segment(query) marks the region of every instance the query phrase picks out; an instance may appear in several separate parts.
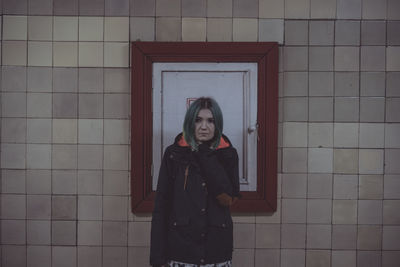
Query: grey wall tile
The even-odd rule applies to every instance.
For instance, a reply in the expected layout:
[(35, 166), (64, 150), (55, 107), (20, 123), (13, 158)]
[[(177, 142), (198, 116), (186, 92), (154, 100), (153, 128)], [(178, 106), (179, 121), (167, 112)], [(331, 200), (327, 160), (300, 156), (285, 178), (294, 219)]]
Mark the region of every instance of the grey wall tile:
[(360, 224), (369, 225), (374, 224), (372, 225), (377, 225), (382, 224), (383, 205), (383, 201), (381, 200), (359, 200), (358, 203), (358, 223)]
[(78, 177), (78, 194), (87, 195), (85, 194), (96, 195), (101, 195), (103, 191), (103, 176), (102, 171), (96, 170), (80, 170), (79, 169), (77, 179)]
[(308, 224), (307, 227), (307, 241), (306, 246), (307, 248), (322, 249), (327, 249), (331, 248), (331, 241), (332, 235), (331, 230), (332, 232), (332, 226), (330, 225), (316, 224)]
[(381, 266), (382, 260), (382, 253), (379, 251), (358, 251), (357, 254), (357, 262), (359, 266), (371, 267), (374, 266)]
[(386, 101), (386, 122), (400, 122), (400, 98), (387, 98)]
[(63, 0), (53, 0), (53, 9), (54, 15), (78, 15), (78, 0), (71, 0), (67, 1)]
[(383, 203), (383, 224), (389, 224), (396, 225), (400, 224), (400, 217), (398, 211), (400, 207), (400, 201), (398, 200), (384, 200)]
[(361, 58), (360, 67), (361, 71), (384, 71), (386, 67), (386, 50), (385, 46), (362, 46), (361, 49)]
[(333, 72), (311, 72), (310, 70), (309, 75), (309, 95), (312, 96), (332, 96), (333, 94), (334, 80), (333, 76), (334, 78)]
[(360, 83), (360, 95), (363, 96), (385, 96), (385, 72), (361, 72)]
[(305, 223), (306, 221), (306, 200), (304, 199), (282, 199), (282, 223)]
[(361, 0), (338, 0), (337, 3), (337, 18), (342, 19), (360, 19), (361, 17)]
[(104, 15), (105, 9), (104, 11), (105, 5), (105, 0), (79, 0), (79, 15)]
[(78, 219), (81, 220), (101, 220), (102, 218), (102, 197), (100, 196), (78, 196)]
[(26, 193), (25, 170), (2, 170), (1, 174), (2, 178), (2, 183), (1, 185), (2, 189), (2, 193)]
[(26, 177), (26, 192), (29, 194), (51, 194), (51, 171), (49, 170), (27, 170)]
[(284, 121), (307, 121), (308, 113), (308, 105), (307, 98), (305, 97), (286, 97), (285, 99), (284, 97), (283, 107), (284, 111), (283, 112), (283, 117)]
[(27, 244), (30, 245), (49, 245), (51, 242), (51, 224), (49, 220), (27, 220), (27, 225), (26, 223), (27, 229)]
[(359, 96), (359, 72), (335, 72), (335, 96)]
[(102, 118), (103, 116), (103, 95), (101, 94), (79, 94), (79, 118)]
[(108, 246), (123, 246), (127, 244), (128, 231), (127, 222), (104, 221), (103, 224), (103, 245)]
[(357, 175), (334, 174), (333, 194), (333, 198), (336, 199), (357, 199), (358, 195), (358, 179)]
[(27, 117), (28, 117), (51, 118), (52, 114), (52, 94), (48, 93), (28, 93), (27, 96)]
[(77, 217), (77, 209), (76, 211), (77, 201), (76, 196), (53, 196), (52, 199), (52, 219), (55, 220), (75, 220)]
[(27, 195), (27, 219), (38, 219), (49, 220), (51, 217), (51, 196), (49, 195)]
[[(79, 246), (78, 249), (78, 259), (77, 257), (78, 262), (78, 266), (101, 266), (102, 264), (102, 257), (103, 249), (100, 247), (93, 247)], [(109, 265), (112, 266), (114, 265)]]
[(400, 173), (400, 168), (398, 163), (400, 158), (400, 149), (385, 149), (385, 174), (396, 174)]
[(104, 195), (125, 195), (129, 194), (128, 189), (129, 177), (129, 173), (126, 171), (119, 171), (105, 170), (104, 173)]
[(28, 91), (37, 92), (51, 92), (52, 90), (52, 68), (50, 67), (28, 67), (27, 74), (27, 89)]
[(283, 64), (284, 70), (287, 71), (306, 71), (308, 68), (308, 51), (307, 47), (284, 47)]
[(103, 165), (103, 147), (100, 145), (78, 145), (78, 169), (95, 170), (97, 170), (102, 169)]
[(285, 45), (307, 45), (308, 43), (309, 29), (309, 24), (307, 20), (285, 20)]
[(26, 141), (29, 143), (51, 143), (52, 134), (52, 130), (51, 119), (28, 119), (27, 122), (27, 137)]
[(400, 45), (400, 21), (387, 21), (387, 45)]
[(206, 17), (207, 10), (206, 9), (206, 0), (182, 0), (182, 16), (185, 17)]
[(4, 91), (14, 91), (12, 92), (21, 91), (26, 91), (26, 87), (27, 83), (26, 78), (26, 67), (10, 66), (3, 66), (2, 69), (2, 86), (1, 90)]
[(63, 267), (72, 266), (76, 264), (77, 256), (76, 247), (70, 246), (53, 246), (52, 249), (52, 266), (58, 266)]
[(106, 92), (115, 93), (119, 92), (120, 93), (130, 93), (131, 88), (130, 85), (130, 69), (128, 68), (108, 68), (110, 69), (105, 68), (104, 71), (104, 91)]
[(334, 21), (312, 21), (310, 22), (309, 33), (309, 44), (312, 45), (333, 45), (334, 41)]
[(79, 68), (79, 75), (78, 82), (79, 92), (103, 92), (103, 69), (99, 68)]
[(332, 204), (332, 200), (324, 199), (310, 199), (308, 200), (307, 201), (307, 223), (311, 223), (330, 224), (331, 222)]
[(360, 21), (344, 20), (338, 20), (336, 21), (335, 30), (335, 44), (338, 45), (359, 45), (360, 43)]
[(179, 41), (181, 40), (182, 30), (181, 19), (180, 19), (176, 17), (168, 18), (162, 17), (160, 18), (156, 18), (156, 40), (159, 41)]
[(284, 75), (284, 96), (307, 96), (308, 92), (307, 93), (308, 85), (308, 73), (306, 72), (285, 72)]
[(333, 225), (332, 228), (332, 249), (356, 249), (357, 245), (357, 226), (355, 225)]
[(128, 253), (128, 248), (126, 247), (105, 247), (103, 250), (103, 265), (108, 266), (127, 266), (127, 261), (128, 261), (127, 257)]
[(383, 226), (383, 230), (382, 247), (383, 250), (396, 250), (400, 249), (400, 226), (396, 225), (392, 226)]
[(334, 120), (337, 122), (351, 122), (358, 121), (359, 119), (359, 98), (355, 97), (336, 97), (335, 100), (335, 113)]
[(175, 0), (157, 0), (156, 3), (156, 16), (181, 16), (181, 1)]
[(102, 221), (84, 221), (80, 220), (79, 222), (78, 220), (78, 235), (77, 239), (78, 245), (84, 245), (101, 246), (102, 242)]
[(26, 131), (27, 127), (26, 123), (26, 119), (20, 118), (2, 118), (1, 121), (1, 142), (4, 143), (25, 143), (26, 137)]
[[(1, 230), (2, 242), (2, 246), (5, 247), (5, 245), (10, 244), (18, 245), (22, 245), (26, 243), (26, 221), (24, 220), (2, 220)], [(21, 254), (20, 253), (19, 257), (23, 256), (23, 258), (25, 254)], [(15, 266), (21, 266), (20, 263)]]
[(232, 17), (232, 4), (233, 6), (232, 0), (207, 0), (207, 16), (210, 17)]
[(311, 172), (308, 176), (308, 181), (307, 196), (308, 198), (331, 199), (332, 197), (332, 175), (330, 174), (311, 174)]
[(358, 229), (357, 248), (360, 250), (380, 250), (381, 248), (382, 236), (382, 226), (380, 225), (360, 225), (359, 224)]
[(148, 259), (150, 256), (150, 251), (148, 248), (142, 247), (128, 247), (128, 266), (146, 266), (144, 265), (148, 264)]
[(2, 93), (2, 107), (1, 112), (3, 117), (25, 117), (27, 113), (26, 108), (26, 93)]
[(333, 98), (331, 97), (310, 97), (309, 100), (309, 112), (308, 110), (309, 117), (309, 121), (320, 122), (332, 122), (333, 120)]
[(28, 13), (31, 15), (52, 15), (53, 11), (53, 1), (51, 0), (29, 0), (28, 5)]
[(76, 221), (52, 221), (52, 244), (55, 245), (76, 245)]
[[(67, 195), (76, 194), (77, 190), (77, 175), (75, 170), (53, 170), (52, 173), (52, 191), (53, 195), (58, 194)], [(53, 151), (59, 148), (56, 147)], [(68, 160), (68, 158), (65, 159)], [(76, 156), (75, 159), (76, 161)]]
[(76, 169), (77, 167), (77, 146), (75, 145), (53, 145), (52, 148), (52, 168), (55, 169)]
[(2, 194), (1, 199), (2, 218), (7, 219), (25, 219), (26, 217), (26, 196), (24, 195), (8, 194)]
[(306, 236), (306, 224), (281, 224), (281, 247), (284, 248), (305, 248)]
[(57, 94), (53, 94), (53, 117), (56, 118), (75, 118), (77, 117), (78, 109), (78, 94), (70, 93), (55, 93)]
[(131, 17), (130, 20), (130, 40), (133, 41), (141, 40), (144, 41), (154, 41), (155, 37), (155, 18), (149, 17)]
[(154, 16), (155, 14), (155, 0), (131, 0), (130, 3), (130, 14), (134, 16)]
[(281, 263), (280, 267), (287, 267), (291, 266), (296, 267), (304, 267), (305, 261), (305, 250), (303, 249), (282, 249), (281, 251), (281, 255), (280, 259)]
[(233, 16), (236, 17), (254, 17), (254, 18), (258, 17), (258, 1), (254, 0), (233, 0)]
[(309, 70), (312, 71), (332, 71), (333, 69), (333, 47), (327, 47), (317, 46), (315, 47), (310, 47), (309, 50)]
[(385, 45), (386, 43), (386, 21), (372, 21), (366, 20), (361, 22), (361, 45)]
[(383, 176), (381, 175), (360, 175), (359, 178), (359, 199), (382, 199), (383, 197)]
[(306, 174), (297, 174), (295, 173), (291, 174), (287, 173), (289, 174), (282, 174), (282, 196), (285, 198), (304, 198), (306, 197), (307, 187), (307, 178)]
[(18, 169), (22, 169), (26, 168), (26, 149), (25, 145), (21, 144), (12, 144), (2, 143), (1, 146), (1, 164), (2, 168)]
[(306, 172), (307, 168), (307, 149), (305, 148), (287, 148), (283, 149), (283, 170), (284, 172), (293, 173), (297, 173)]
[(56, 92), (77, 92), (78, 88), (78, 69), (74, 68), (53, 68), (53, 91)]
[(26, 15), (28, 10), (28, 0), (2, 0), (2, 4), (3, 14), (12, 15)]
[(306, 266), (312, 267), (323, 266), (330, 266), (331, 258), (331, 253), (330, 251), (320, 250), (307, 250), (306, 255)]
[(130, 0), (105, 0), (105, 15), (108, 16), (129, 16), (129, 10)]
[(130, 103), (129, 105), (130, 97), (127, 96), (129, 95), (121, 94), (105, 94), (104, 97), (104, 118), (128, 118), (130, 111)]
[(360, 121), (363, 122), (384, 122), (385, 110), (385, 101), (383, 97), (361, 97), (360, 100)]

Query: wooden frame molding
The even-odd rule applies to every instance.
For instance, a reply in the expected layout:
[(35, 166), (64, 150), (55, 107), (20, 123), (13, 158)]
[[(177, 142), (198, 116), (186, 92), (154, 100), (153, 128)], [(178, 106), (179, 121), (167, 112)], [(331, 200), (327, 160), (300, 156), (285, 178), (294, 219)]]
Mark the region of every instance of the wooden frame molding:
[(278, 127), (278, 60), (279, 52), (277, 42), (241, 43), (229, 42), (225, 43), (189, 42), (133, 42), (131, 46), (132, 55), (131, 96), (131, 204), (133, 213), (150, 213), (153, 209), (155, 193), (152, 189), (152, 176), (151, 172), (152, 158), (152, 66), (153, 62), (256, 62), (258, 66), (258, 103), (257, 110), (258, 132), (259, 137), (257, 147), (257, 190), (241, 192), (243, 197), (231, 208), (232, 212), (271, 212), (276, 211), (277, 203), (277, 149)]

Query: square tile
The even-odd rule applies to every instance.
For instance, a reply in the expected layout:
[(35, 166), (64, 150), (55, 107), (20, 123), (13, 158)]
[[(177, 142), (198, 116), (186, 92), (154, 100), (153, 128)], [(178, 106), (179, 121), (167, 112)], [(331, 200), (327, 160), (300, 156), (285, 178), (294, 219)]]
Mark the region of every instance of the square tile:
[(358, 21), (346, 20), (336, 20), (335, 25), (335, 45), (359, 45), (360, 43), (360, 22)]
[(332, 123), (309, 123), (308, 126), (308, 147), (333, 147), (333, 127)]
[(105, 1), (103, 0), (79, 0), (79, 14), (82, 15), (96, 15), (96, 16), (100, 15), (104, 15)]
[(359, 96), (360, 87), (359, 82), (360, 78), (359, 77), (359, 72), (335, 72), (335, 96)]
[(53, 145), (52, 148), (52, 168), (55, 169), (74, 169), (74, 171), (77, 167), (77, 146), (75, 145), (70, 145), (66, 144), (68, 145)]
[(75, 246), (52, 246), (52, 266), (63, 267), (72, 266), (76, 264), (77, 256), (77, 250)]
[(283, 171), (286, 172), (290, 173), (297, 172), (306, 172), (307, 166), (307, 149), (303, 148), (287, 148), (283, 149)]
[(308, 92), (308, 73), (306, 72), (284, 72), (284, 79), (283, 90), (284, 96), (307, 96)]
[(111, 170), (105, 170), (104, 173), (104, 195), (128, 195), (129, 193), (129, 172), (125, 171)]
[(101, 42), (79, 42), (79, 67), (102, 67), (103, 65), (103, 43)]
[(331, 248), (331, 240), (332, 236), (331, 231), (331, 225), (315, 224), (308, 224), (307, 227), (307, 241), (306, 246), (307, 248), (322, 249), (327, 249)]
[(76, 171), (74, 170), (53, 170), (52, 173), (52, 191), (53, 195), (72, 195), (76, 194), (77, 182)]
[(182, 17), (206, 17), (207, 10), (206, 5), (207, 5), (207, 1), (205, 0), (199, 0), (201, 1), (193, 0), (184, 0), (181, 2), (182, 8)]
[(151, 17), (131, 17), (130, 20), (130, 41), (154, 41), (155, 39), (155, 18)]
[(131, 88), (130, 85), (130, 69), (128, 68), (105, 68), (104, 71), (104, 90), (105, 92), (114, 93), (130, 93)]
[(28, 40), (43, 41), (51, 41), (52, 39), (53, 27), (52, 21), (53, 22), (51, 17), (47, 16), (29, 16), (28, 19)]
[(76, 118), (77, 116), (77, 101), (78, 99), (77, 94), (71, 93), (56, 93), (58, 94), (53, 94), (53, 117), (56, 118)]
[(74, 68), (53, 68), (53, 92), (59, 92), (68, 93), (77, 92), (78, 82), (78, 69)]
[(20, 193), (22, 194), (26, 192), (26, 177), (25, 170), (3, 170), (1, 173), (2, 177), (2, 181), (1, 184), (2, 188), (1, 192), (4, 194), (5, 193)]
[(281, 227), (281, 247), (284, 248), (305, 248), (306, 238), (306, 225), (304, 224), (282, 224)]
[(400, 38), (398, 33), (400, 30), (400, 22), (398, 21), (388, 21), (387, 24), (387, 44), (390, 45), (400, 45)]
[(386, 43), (386, 21), (378, 21), (366, 20), (361, 22), (361, 45), (383, 45), (383, 47)]
[[(361, 72), (360, 83), (360, 95), (363, 96), (384, 96), (385, 94), (385, 72)], [(389, 76), (387, 80), (390, 80)], [(390, 83), (389, 81), (388, 84)]]
[(309, 79), (308, 84), (308, 92), (310, 96), (333, 96), (334, 79), (332, 78), (334, 77), (333, 72), (318, 72), (320, 71), (312, 72), (310, 71), (308, 74)]
[(126, 120), (104, 120), (104, 144), (127, 144), (129, 143), (130, 121)]
[(104, 20), (104, 40), (107, 41), (111, 42), (122, 41), (129, 41), (129, 18), (127, 17), (106, 17)]
[(75, 119), (53, 119), (53, 123), (52, 136), (53, 143), (77, 143), (78, 137), (77, 139), (78, 133), (77, 135), (78, 129), (77, 120)]
[(285, 45), (307, 45), (308, 43), (309, 24), (308, 21), (304, 20), (285, 20)]
[(308, 171), (312, 173), (330, 173), (332, 172), (333, 152), (332, 148), (309, 148), (308, 151)]
[(385, 56), (386, 48), (383, 46), (362, 46), (361, 49), (361, 71), (384, 71), (385, 69)]
[(105, 76), (104, 78), (103, 72), (103, 68), (79, 68), (78, 86), (80, 94), (81, 93), (83, 92), (88, 93), (98, 93), (103, 92), (103, 78), (105, 84), (107, 80)]
[(334, 0), (311, 0), (310, 7), (311, 5), (311, 17), (312, 19), (316, 18), (320, 18), (324, 19), (329, 18), (333, 18), (333, 20), (336, 16), (336, 1)]
[(281, 252), (280, 260), (281, 264), (280, 266), (285, 267), (304, 267), (306, 255), (305, 254), (305, 250), (303, 249), (282, 249)]
[(284, 40), (284, 21), (280, 19), (259, 19), (259, 38), (258, 36), (259, 41), (274, 41), (283, 44)]
[(104, 220), (125, 221), (127, 220), (128, 212), (128, 197), (120, 196), (104, 196), (103, 199), (103, 218)]
[(145, 16), (155, 16), (155, 0), (131, 0), (130, 5), (130, 12), (131, 16), (133, 15), (134, 17)]
[(360, 149), (359, 152), (359, 173), (362, 174), (383, 174), (384, 164), (384, 150), (382, 149)]
[(384, 124), (378, 123), (360, 123), (359, 143), (359, 147), (362, 148), (383, 148), (384, 146), (385, 132)]
[(334, 149), (334, 172), (336, 173), (351, 174), (358, 173), (358, 150), (356, 149)]
[(102, 248), (100, 247), (96, 247), (78, 246), (78, 250), (77, 255), (78, 253), (77, 262), (78, 266), (101, 266), (102, 264)]
[(76, 208), (77, 204), (77, 200), (76, 196), (53, 196), (52, 199), (52, 219), (55, 220), (75, 220), (77, 217), (77, 212)]
[(344, 249), (342, 250), (356, 249), (357, 245), (357, 226), (355, 225), (333, 225), (332, 230), (332, 248), (335, 249)]
[(306, 262), (307, 266), (311, 267), (315, 267), (320, 266), (321, 263), (322, 265), (323, 266), (330, 266), (331, 257), (331, 253), (330, 251), (318, 250), (307, 250), (306, 258)]
[(50, 42), (36, 42), (30, 41), (32, 42), (28, 42), (28, 66), (52, 66), (52, 43)]
[(105, 94), (104, 97), (104, 118), (114, 119), (119, 118), (128, 118), (128, 116), (130, 112), (129, 98), (124, 94)]
[(27, 147), (27, 168), (32, 169), (50, 169), (51, 167), (51, 145), (49, 144), (28, 144)]
[(335, 97), (335, 121), (338, 122), (357, 122), (359, 119), (359, 98), (357, 97)]
[(22, 118), (2, 118), (1, 127), (1, 142), (4, 143), (25, 143), (26, 139), (27, 125), (26, 119)]
[(288, 174), (282, 174), (282, 197), (287, 198), (304, 198), (306, 197), (307, 185), (307, 175), (305, 174), (299, 174), (295, 173), (291, 174), (287, 173)]
[(310, 15), (310, 1), (300, 0), (301, 1), (295, 0), (286, 0), (285, 3), (285, 18), (296, 19), (308, 19)]
[(85, 220), (102, 220), (102, 197), (100, 196), (78, 196), (78, 220), (82, 221)]
[(183, 18), (182, 21), (182, 40), (185, 41), (205, 41), (206, 39), (206, 19), (204, 18)]
[[(2, 220), (1, 230), (2, 236), (2, 244), (3, 248), (8, 244), (20, 245), (24, 245), (26, 242), (26, 221), (24, 220)], [(16, 266), (21, 266), (21, 264), (16, 264)], [(24, 255), (22, 252), (19, 256)], [(4, 254), (3, 257), (5, 256)]]
[(123, 246), (127, 244), (128, 231), (127, 222), (108, 221), (104, 221), (106, 222), (103, 222), (103, 246)]
[(258, 20), (256, 19), (244, 18), (234, 18), (233, 21), (233, 41), (257, 41), (258, 39)]
[(359, 142), (358, 138), (359, 134), (359, 124), (357, 123), (334, 123), (334, 147), (358, 147)]
[(25, 219), (26, 217), (26, 197), (25, 195), (3, 194), (2, 193), (1, 201), (2, 215), (2, 219)]
[(333, 120), (333, 98), (331, 97), (310, 97), (309, 100), (309, 112), (308, 110), (309, 117), (309, 121), (314, 122), (332, 122)]
[(400, 141), (398, 137), (399, 135), (400, 137), (400, 124), (396, 123), (397, 124), (385, 124), (385, 147), (392, 148), (400, 148)]
[(108, 43), (104, 43), (104, 66), (107, 67), (128, 67), (129, 65), (129, 43), (120, 43), (106, 42)]
[(400, 107), (400, 98), (387, 98), (386, 101), (386, 122), (400, 122), (400, 111), (399, 113)]
[[(387, 47), (386, 50), (386, 71), (400, 71), (400, 47), (396, 46), (392, 47)], [(3, 55), (4, 57), (4, 53), (3, 51)], [(4, 41), (3, 44), (4, 46)]]
[(56, 16), (54, 17), (53, 18), (53, 40), (56, 41), (78, 41), (78, 17), (70, 17)]
[(15, 1), (9, 0), (3, 0), (3, 13), (6, 14), (27, 14), (27, 0), (19, 0)]
[(27, 219), (36, 219), (49, 220), (51, 217), (51, 197), (48, 195), (28, 195), (27, 198)]
[(288, 122), (283, 124), (283, 146), (286, 147), (307, 147), (307, 124), (305, 123)]
[(103, 120), (93, 119), (79, 119), (78, 122), (78, 140), (80, 144), (101, 144), (103, 141)]
[(100, 145), (78, 145), (78, 169), (91, 170), (101, 170), (103, 167), (103, 147)]
[(233, 17), (242, 17), (251, 18), (258, 17), (258, 1), (252, 0), (248, 1), (244, 0), (233, 0)]
[(27, 84), (26, 75), (26, 71), (27, 73), (26, 67), (14, 66), (4, 66), (2, 69), (2, 75), (1, 73), (2, 81), (2, 91), (11, 91), (15, 92), (19, 91), (21, 92), (26, 91)]
[(374, 225), (382, 224), (383, 205), (382, 200), (359, 200), (358, 203), (358, 223), (360, 224), (369, 225), (373, 224)]
[(78, 0), (65, 1), (63, 0), (53, 0), (53, 11), (54, 15), (78, 15)]
[[(312, 45), (333, 45), (334, 41), (334, 21), (311, 21), (310, 24), (309, 30), (310, 34), (309, 39), (309, 44)], [(328, 1), (333, 2), (332, 0), (328, 0)], [(326, 0), (324, 1), (327, 2)]]
[(104, 169), (111, 170), (128, 170), (128, 146), (118, 145), (105, 145), (104, 148), (104, 152), (103, 156), (104, 160)]
[(116, 0), (118, 1), (112, 0), (105, 0), (105, 15), (108, 16), (129, 16), (129, 5), (130, 1), (128, 0)]
[(306, 221), (306, 200), (304, 199), (282, 199), (282, 222), (285, 223), (305, 223)]
[(78, 194), (83, 195), (101, 195), (103, 191), (103, 176), (102, 171), (90, 170), (80, 170), (79, 169), (77, 178), (78, 180)]
[(359, 224), (358, 229), (357, 248), (360, 250), (381, 250), (382, 234), (382, 226), (378, 225), (360, 225)]
[(103, 114), (103, 95), (101, 94), (79, 94), (79, 118), (84, 119), (92, 118), (90, 119), (98, 118), (102, 118)]
[(14, 65), (25, 66), (27, 62), (27, 42), (25, 41), (2, 41), (2, 62), (3, 66), (6, 65)]
[[(259, 18), (284, 18), (284, 1), (276, 0), (259, 0)], [(218, 1), (212, 0), (216, 3)]]
[(50, 67), (28, 67), (27, 72), (27, 91), (38, 92), (51, 92), (52, 90), (52, 68)]
[(378, 251), (358, 251), (357, 254), (357, 262), (362, 266), (380, 266), (382, 262), (382, 253)]
[(384, 200), (383, 203), (383, 224), (399, 224), (400, 218), (399, 213), (397, 212), (400, 206), (400, 201), (398, 200)]
[(387, 19), (392, 20), (396, 20), (400, 19), (400, 4), (395, 0), (387, 0), (387, 7), (388, 5), (387, 12)]
[(310, 223), (329, 224), (331, 223), (332, 201), (333, 200), (323, 199), (310, 199), (308, 200), (307, 201), (307, 223), (312, 224)]
[(128, 252), (128, 248), (126, 247), (106, 247), (104, 248), (103, 249), (103, 264), (107, 266), (127, 266), (127, 264), (128, 258), (127, 260)]
[(102, 240), (102, 221), (84, 221), (80, 220), (79, 222), (78, 220), (78, 234), (77, 241), (78, 245), (91, 246), (101, 246)]
[(52, 245), (72, 245), (76, 244), (76, 222), (74, 221), (52, 221)]
[(334, 175), (333, 192), (333, 198), (336, 199), (357, 199), (358, 193), (358, 179), (357, 175)]
[(279, 248), (281, 243), (281, 239), (280, 232), (281, 226), (277, 224), (256, 224), (256, 244), (256, 248)]
[(308, 51), (307, 47), (304, 47), (301, 46), (297, 47), (285, 47), (283, 53), (284, 53), (283, 58), (283, 66), (285, 71), (307, 71), (308, 67)]
[(362, 18), (365, 19), (386, 19), (387, 4), (387, 0), (380, 1), (370, 0), (363, 0), (362, 11)]
[(88, 17), (80, 16), (79, 19), (79, 41), (103, 41), (104, 18), (102, 17)]
[(232, 19), (218, 18), (208, 18), (207, 21), (207, 41), (232, 41)]
[(334, 50), (335, 57), (334, 61), (335, 71), (358, 71), (359, 69), (359, 48), (357, 47), (343, 46), (341, 47), (335, 47), (335, 52)]
[(333, 224), (356, 224), (357, 222), (357, 201), (355, 200), (333, 200)]
[(76, 42), (53, 42), (53, 66), (56, 67), (77, 67), (78, 65), (78, 43)]
[(331, 47), (310, 47), (309, 50), (309, 70), (312, 71), (332, 71), (333, 69), (333, 48)]
[(337, 3), (337, 18), (340, 19), (360, 19), (361, 17), (361, 0), (338, 0)]
[(50, 170), (27, 170), (26, 177), (26, 192), (29, 194), (51, 194), (51, 174)]
[(180, 41), (181, 39), (181, 20), (178, 18), (174, 17), (168, 18), (170, 17), (158, 17), (160, 18), (156, 18), (156, 41)]
[[(232, 17), (233, 5), (233, 1), (231, 0), (207, 0), (207, 17)], [(282, 7), (283, 9), (283, 5), (282, 3)]]
[(360, 102), (360, 121), (363, 122), (383, 122), (384, 120), (385, 105), (384, 100), (382, 97), (361, 97)]
[(51, 241), (51, 224), (49, 220), (28, 220), (26, 225), (27, 227), (27, 244), (32, 245), (49, 245)]
[(22, 92), (21, 93), (17, 92), (19, 93), (2, 93), (2, 105), (1, 112), (3, 117), (25, 117), (27, 113), (26, 100), (26, 98), (27, 94)]
[(395, 174), (400, 173), (400, 169), (398, 164), (397, 163), (400, 157), (400, 150), (398, 149), (385, 149), (385, 174)]
[(28, 13), (31, 15), (52, 15), (53, 11), (53, 1), (49, 0), (32, 0), (28, 2)]
[(159, 17), (175, 16), (176, 17), (181, 16), (181, 1), (177, 0), (157, 0), (156, 3), (156, 16)]
[(359, 178), (359, 199), (382, 199), (383, 197), (383, 176), (381, 175), (360, 175)]
[(27, 16), (10, 16), (4, 15), (3, 18), (2, 40), (27, 40)]
[(400, 241), (400, 231), (399, 226), (395, 225), (397, 226), (383, 226), (383, 239), (382, 246), (383, 250), (398, 250), (400, 246), (399, 239)]

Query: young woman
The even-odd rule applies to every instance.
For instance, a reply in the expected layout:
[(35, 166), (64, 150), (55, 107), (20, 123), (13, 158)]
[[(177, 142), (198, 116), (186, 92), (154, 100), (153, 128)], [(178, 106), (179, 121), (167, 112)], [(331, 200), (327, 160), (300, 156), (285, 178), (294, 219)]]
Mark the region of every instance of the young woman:
[(164, 153), (159, 175), (152, 221), (151, 236), (150, 265), (154, 266), (177, 267), (228, 267), (232, 266), (233, 236), (233, 225), (229, 207), (239, 198), (238, 156), (236, 151), (226, 136), (222, 135), (223, 125), (223, 118), (222, 113), (216, 101), (211, 98), (202, 97), (193, 102), (186, 113), (183, 125), (183, 132), (176, 137), (174, 144), (170, 145)]

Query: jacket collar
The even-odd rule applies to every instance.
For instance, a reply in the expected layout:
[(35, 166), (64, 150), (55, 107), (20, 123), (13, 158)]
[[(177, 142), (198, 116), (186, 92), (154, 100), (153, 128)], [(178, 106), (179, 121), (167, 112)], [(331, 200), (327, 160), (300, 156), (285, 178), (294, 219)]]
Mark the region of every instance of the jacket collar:
[[(227, 137), (223, 135), (224, 136), (221, 136), (220, 142), (216, 150), (226, 148), (231, 146), (230, 142)], [(176, 141), (177, 145), (181, 147), (189, 147), (189, 145), (184, 138), (182, 133), (177, 136)]]

